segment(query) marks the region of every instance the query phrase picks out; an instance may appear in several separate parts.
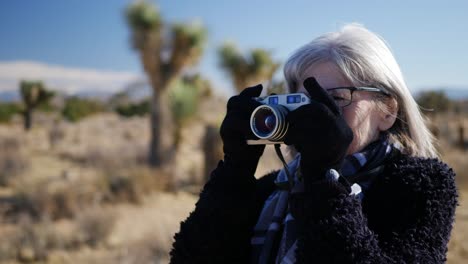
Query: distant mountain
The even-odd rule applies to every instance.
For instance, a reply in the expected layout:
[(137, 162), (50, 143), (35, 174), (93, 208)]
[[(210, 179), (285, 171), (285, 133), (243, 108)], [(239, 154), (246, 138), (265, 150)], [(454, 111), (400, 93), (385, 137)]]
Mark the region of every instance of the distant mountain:
[(18, 92), (19, 91), (13, 90), (9, 90), (11, 91), (0, 91), (0, 102), (9, 102), (18, 101), (20, 100), (20, 96)]
[(453, 100), (468, 100), (468, 86), (467, 88), (461, 89), (445, 89), (444, 91), (449, 98)]
[(143, 80), (138, 80), (130, 83), (121, 91), (126, 94), (130, 97), (130, 99), (134, 101), (138, 101), (151, 96), (153, 91), (151, 87), (146, 79), (141, 79)]
[[(65, 97), (70, 96), (76, 96), (82, 98), (91, 98), (100, 100), (105, 101), (109, 99), (118, 92), (124, 93), (128, 95), (129, 99), (133, 101), (139, 101), (152, 95), (152, 89), (148, 83), (145, 79), (141, 79), (130, 82), (121, 89), (116, 92), (114, 91), (108, 91), (101, 89), (94, 89), (88, 88), (79, 90), (75, 92), (67, 93), (60, 91), (55, 90), (55, 92), (60, 94)], [(21, 100), (19, 92), (16, 90), (5, 90), (0, 92), (0, 102), (8, 102), (17, 101)]]
[[(82, 98), (92, 98), (104, 101), (111, 97), (113, 94), (108, 92), (102, 91), (80, 91), (76, 93), (67, 95), (64, 94), (57, 90), (57, 94), (61, 94), (63, 97), (72, 96), (76, 96)], [(21, 100), (20, 95), (18, 91), (1, 91), (0, 94), (0, 102), (10, 102), (19, 101)]]
[[(119, 91), (127, 94), (132, 101), (138, 101), (148, 97), (152, 95), (152, 90), (147, 81), (143, 79), (141, 79), (129, 83)], [(468, 87), (464, 88), (460, 88), (444, 88), (422, 89), (417, 91), (413, 93), (413, 96), (417, 97), (419, 93), (426, 91), (444, 91), (447, 96), (452, 100), (468, 100)], [(77, 96), (83, 98), (93, 98), (101, 100), (107, 100), (115, 94), (115, 92), (106, 91), (94, 89), (89, 89), (78, 91), (69, 95)], [(0, 102), (7, 102), (18, 101), (20, 100), (20, 96), (17, 90), (8, 90), (4, 91), (0, 91)]]
[(105, 101), (109, 99), (115, 93), (112, 93), (107, 91), (97, 90), (99, 91), (91, 90), (84, 90), (68, 95), (69, 96), (75, 96), (81, 98), (94, 99), (102, 101)]

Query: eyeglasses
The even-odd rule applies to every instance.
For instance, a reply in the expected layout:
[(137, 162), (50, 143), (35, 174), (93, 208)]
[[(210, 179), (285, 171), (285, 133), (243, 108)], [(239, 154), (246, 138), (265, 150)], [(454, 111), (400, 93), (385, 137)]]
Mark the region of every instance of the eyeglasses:
[(353, 93), (356, 91), (361, 91), (378, 92), (388, 96), (391, 94), (379, 88), (369, 87), (335, 87), (337, 88), (326, 89), (329, 94), (334, 100), (339, 107), (345, 107), (351, 104), (353, 100)]

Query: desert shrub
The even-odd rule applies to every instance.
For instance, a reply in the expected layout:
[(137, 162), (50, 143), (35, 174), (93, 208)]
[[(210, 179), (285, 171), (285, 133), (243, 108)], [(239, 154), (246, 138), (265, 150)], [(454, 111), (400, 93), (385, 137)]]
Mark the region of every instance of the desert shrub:
[(199, 92), (196, 86), (189, 82), (185, 81), (179, 81), (170, 92), (170, 103), (174, 118), (178, 122), (182, 122), (186, 119), (191, 117), (196, 113), (198, 101), (198, 96)]
[(16, 222), (21, 215), (27, 215), (36, 221), (43, 219), (49, 219), (54, 220), (75, 218), (83, 208), (104, 203), (126, 202), (137, 203), (141, 202), (143, 197), (148, 194), (155, 191), (164, 191), (169, 190), (169, 177), (158, 170), (154, 170), (146, 167), (134, 167), (136, 168), (122, 169), (117, 172), (108, 172), (93, 179), (80, 182), (75, 182), (64, 180), (44, 181), (29, 184), (18, 182), (14, 194), (9, 200), (9, 206), (3, 216), (10, 222)]
[(42, 261), (47, 259), (51, 250), (75, 250), (85, 245), (94, 247), (99, 246), (106, 242), (108, 237), (113, 229), (116, 219), (115, 214), (111, 211), (98, 207), (92, 207), (76, 213), (76, 217), (71, 222), (70, 220), (54, 222), (46, 217), (42, 219), (35, 219), (25, 214), (21, 214), (16, 221), (13, 230), (8, 230), (9, 232), (2, 231), (0, 242), (0, 261), (17, 259), (21, 262), (27, 262)]
[(0, 263), (4, 263), (6, 261), (15, 259), (18, 253), (16, 241), (18, 241), (18, 233), (15, 228), (7, 228), (3, 227), (2, 229), (0, 243)]
[[(97, 146), (93, 147), (89, 147), (84, 151), (80, 153), (67, 152), (65, 151), (59, 154), (60, 158), (71, 161), (78, 165), (95, 169), (101, 171), (107, 171), (111, 172), (115, 171), (126, 170), (142, 164), (146, 164), (147, 149), (139, 146), (133, 145), (131, 143), (116, 142), (117, 147), (113, 148), (109, 147), (109, 148)], [(119, 145), (119, 143), (124, 143)]]
[(416, 99), (419, 105), (426, 109), (432, 110), (436, 113), (439, 113), (448, 111), (451, 106), (451, 101), (443, 91), (424, 91), (419, 94)]
[(95, 100), (81, 98), (75, 97), (70, 97), (65, 101), (65, 105), (62, 113), (65, 118), (70, 121), (75, 122), (81, 119), (96, 113), (104, 111), (104, 106), (99, 102)]
[(17, 103), (0, 103), (0, 123), (7, 123), (11, 121), (12, 117), (16, 114), (20, 114), (21, 112), (21, 110)]
[(60, 235), (55, 229), (51, 221), (46, 220), (36, 223), (26, 216), (24, 216), (19, 219), (18, 224), (13, 231), (6, 234), (2, 234), (2, 238), (0, 241), (0, 260), (12, 260), (16, 259), (21, 262), (25, 262), (42, 261), (47, 259), (49, 250), (56, 248), (61, 244)]
[(152, 236), (149, 236), (133, 243), (124, 249), (124, 250), (120, 251), (116, 258), (116, 263), (138, 263), (151, 264), (168, 263), (168, 259), (169, 255), (167, 250), (163, 247), (159, 243), (158, 239)]
[(21, 144), (20, 139), (12, 137), (6, 137), (0, 140), (0, 186), (4, 186), (8, 185), (10, 180), (16, 176), (22, 173), (29, 165), (29, 161), (25, 155)]
[(445, 149), (443, 153), (442, 154), (442, 160), (451, 166), (457, 175), (456, 180), (459, 187), (467, 188), (468, 186), (468, 164), (466, 161), (468, 157), (468, 153), (466, 152), (455, 149)]
[(109, 180), (110, 200), (113, 202), (122, 201), (139, 202), (142, 193), (138, 190), (138, 186), (129, 176), (117, 175), (115, 176), (110, 176)]
[(204, 93), (206, 89), (206, 86), (202, 82), (199, 77), (187, 77), (182, 79), (175, 82), (169, 94), (170, 106), (175, 126), (174, 135), (174, 143), (176, 147), (180, 144), (181, 140), (181, 136), (182, 128), (186, 122), (190, 120), (195, 117), (199, 106), (200, 100), (204, 95), (208, 96), (208, 93)]
[(115, 171), (110, 171), (106, 173), (106, 179), (109, 191), (108, 201), (113, 202), (128, 202), (137, 203), (141, 202), (143, 196), (155, 191), (165, 191), (170, 189), (170, 180), (169, 176), (161, 171), (142, 166), (132, 168), (124, 169), (117, 172)]
[(15, 196), (15, 201), (14, 206), (10, 213), (11, 216), (26, 214), (36, 219), (51, 218), (55, 220), (57, 219), (73, 217), (75, 212), (79, 209), (78, 197), (76, 192), (72, 190), (66, 190), (64, 189), (51, 192), (44, 190), (37, 189), (29, 191), (17, 193)]
[(21, 262), (43, 263), (43, 260), (50, 261), (51, 251), (75, 249), (79, 244), (76, 236), (75, 225), (68, 221), (65, 226), (63, 223), (52, 222), (48, 218), (37, 222), (27, 216), (23, 215), (13, 229), (6, 233), (2, 233), (2, 239), (0, 239), (0, 261), (11, 260), (16, 259)]
[(76, 220), (77, 222), (78, 234), (80, 242), (84, 243), (92, 247), (97, 247), (97, 246), (105, 244), (114, 227), (116, 220), (115, 214), (108, 209), (106, 210), (100, 207), (93, 207), (88, 209), (77, 215)]
[(12, 205), (9, 211), (6, 212), (6, 217), (14, 222), (19, 215), (25, 214), (36, 220), (47, 219), (55, 220), (74, 217), (80, 210), (98, 201), (97, 197), (104, 191), (99, 189), (100, 185), (92, 183), (87, 183), (43, 181), (35, 184), (23, 184), (17, 187), (15, 194), (12, 199)]
[(126, 117), (138, 116), (142, 116), (147, 115), (150, 111), (150, 105), (149, 100), (144, 100), (144, 101), (136, 103), (131, 103), (124, 105), (120, 105), (116, 107), (115, 111), (120, 115)]
[(58, 120), (54, 120), (54, 121), (48, 132), (48, 136), (51, 148), (52, 148), (56, 147), (59, 143), (59, 142), (63, 141), (66, 137), (66, 133), (64, 128), (60, 123)]

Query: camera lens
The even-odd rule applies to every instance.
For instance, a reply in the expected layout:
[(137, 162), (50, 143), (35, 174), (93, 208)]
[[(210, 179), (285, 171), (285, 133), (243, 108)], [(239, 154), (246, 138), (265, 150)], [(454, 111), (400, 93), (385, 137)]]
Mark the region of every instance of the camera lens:
[(261, 108), (256, 114), (254, 120), (254, 126), (257, 132), (262, 135), (266, 135), (271, 133), (274, 129), (276, 125), (276, 118), (272, 111), (268, 108)]
[(276, 125), (276, 120), (274, 116), (275, 115), (270, 115), (265, 118), (265, 124), (266, 128), (270, 129), (270, 130), (274, 129), (274, 128)]
[(284, 106), (278, 105), (261, 105), (255, 109), (251, 116), (251, 127), (252, 131), (255, 135), (261, 139), (265, 139), (273, 141), (279, 141), (283, 138), (286, 133), (288, 127), (286, 122), (285, 117), (288, 111)]

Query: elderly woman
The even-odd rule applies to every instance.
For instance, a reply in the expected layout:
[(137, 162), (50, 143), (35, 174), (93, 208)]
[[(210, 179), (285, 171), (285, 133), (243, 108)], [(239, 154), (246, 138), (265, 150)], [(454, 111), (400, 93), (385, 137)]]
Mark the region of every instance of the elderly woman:
[[(200, 196), (195, 209), (181, 225), (180, 232), (176, 234), (171, 255), (171, 263), (441, 263), (446, 261), (447, 245), (452, 227), (457, 203), (457, 193), (452, 169), (438, 159), (431, 134), (425, 125), (421, 114), (403, 79), (400, 69), (391, 52), (382, 39), (361, 26), (352, 24), (344, 27), (341, 31), (323, 35), (297, 50), (286, 62), (284, 72), (290, 92), (301, 92), (310, 96), (311, 102), (292, 111), (286, 116), (290, 126), (283, 141), (299, 152), (286, 168), (257, 179), (253, 176), (265, 145), (248, 145), (245, 140), (254, 138), (249, 125), (249, 117), (259, 103), (251, 98), (261, 95), (261, 85), (246, 89), (239, 95), (232, 97), (228, 103), (226, 116), (221, 127), (225, 156), (212, 173)], [(285, 185), (287, 171), (294, 176), (292, 185)]]

